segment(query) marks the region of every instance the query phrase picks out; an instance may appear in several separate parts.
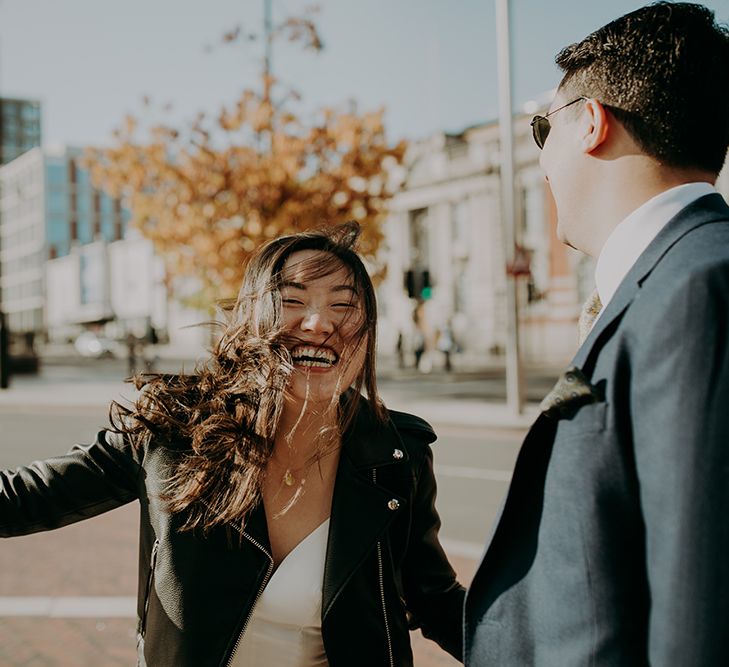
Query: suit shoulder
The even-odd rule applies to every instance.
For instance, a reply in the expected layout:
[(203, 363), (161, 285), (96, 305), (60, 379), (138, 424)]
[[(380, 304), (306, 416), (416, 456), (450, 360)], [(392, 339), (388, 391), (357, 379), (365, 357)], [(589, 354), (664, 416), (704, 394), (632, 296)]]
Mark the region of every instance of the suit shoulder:
[(393, 410), (388, 410), (389, 416), (392, 422), (397, 429), (403, 436), (407, 435), (426, 444), (429, 444), (435, 441), (437, 437), (432, 427), (428, 422), (421, 418), (412, 414)]

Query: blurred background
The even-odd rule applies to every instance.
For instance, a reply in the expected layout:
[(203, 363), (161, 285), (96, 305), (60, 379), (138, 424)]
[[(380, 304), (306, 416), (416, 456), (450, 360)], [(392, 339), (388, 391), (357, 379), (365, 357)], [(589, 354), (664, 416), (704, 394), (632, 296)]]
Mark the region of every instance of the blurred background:
[[(464, 582), (470, 577), (507, 484), (518, 445), (538, 402), (576, 350), (576, 314), (593, 286), (593, 261), (557, 242), (555, 207), (539, 166), (529, 121), (548, 107), (560, 77), (553, 58), (561, 48), (642, 3), (623, 0), (510, 0), (321, 0), (317, 6), (296, 0), (127, 0), (122, 4), (89, 0), (0, 0), (0, 321), (0, 466), (13, 466), (64, 451), (72, 442), (88, 440), (102, 426), (108, 400), (134, 394), (121, 380), (134, 371), (192, 369), (212, 343), (212, 328), (198, 325), (216, 317), (216, 301), (235, 295), (246, 260), (259, 244), (281, 234), (354, 218), (363, 225), (362, 250), (377, 281), (380, 315), (379, 344), (380, 385), (388, 406), (414, 411), (435, 424), (440, 436), (436, 454), (444, 542)], [(122, 509), (79, 526), (0, 544), (0, 665), (121, 665), (133, 662), (136, 519), (134, 509)], [(497, 11), (507, 7), (509, 27), (510, 129), (499, 119), (504, 28)], [(416, 640), (418, 666), (454, 664), (424, 642)], [(509, 360), (516, 361), (520, 397), (509, 402)], [(729, 0), (705, 1), (721, 22), (729, 22)], [(717, 187), (729, 196), (729, 173), (725, 168)], [(505, 128), (512, 145), (505, 163)]]
[[(495, 3), (482, 1), (436, 2), (323, 2), (317, 7), (291, 0), (215, 0), (209, 3), (129, 0), (122, 5), (84, 1), (2, 0), (0, 7), (1, 184), (0, 219), (0, 285), (14, 371), (34, 370), (44, 356), (129, 357), (132, 345), (154, 344), (157, 357), (200, 358), (209, 342), (208, 330), (187, 326), (210, 319), (215, 300), (233, 295), (247, 256), (262, 240), (327, 221), (358, 220), (365, 226), (366, 252), (378, 270), (381, 354), (404, 365), (446, 366), (443, 350), (452, 352), (450, 363), (499, 363), (508, 343), (504, 233), (500, 210), (500, 171)], [(533, 114), (547, 107), (559, 78), (553, 55), (563, 46), (640, 3), (513, 0), (511, 6), (515, 229), (521, 353), (526, 364), (562, 364), (574, 350), (574, 320), (592, 279), (591, 261), (561, 245), (554, 236), (555, 213), (528, 126)], [(729, 18), (729, 0), (708, 2), (722, 20)], [(313, 148), (317, 131), (326, 136), (327, 148)]]

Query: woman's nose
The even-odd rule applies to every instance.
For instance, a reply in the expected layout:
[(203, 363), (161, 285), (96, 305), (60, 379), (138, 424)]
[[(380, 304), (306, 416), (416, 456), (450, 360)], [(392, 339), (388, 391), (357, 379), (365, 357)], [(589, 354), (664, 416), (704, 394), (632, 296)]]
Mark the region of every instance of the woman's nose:
[(334, 326), (332, 320), (319, 310), (309, 309), (302, 319), (300, 327), (304, 331), (313, 333), (332, 334)]

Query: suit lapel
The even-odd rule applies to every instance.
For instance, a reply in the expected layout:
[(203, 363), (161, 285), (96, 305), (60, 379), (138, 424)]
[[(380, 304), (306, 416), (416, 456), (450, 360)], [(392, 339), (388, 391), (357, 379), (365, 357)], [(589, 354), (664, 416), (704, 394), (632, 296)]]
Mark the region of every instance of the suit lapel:
[(584, 370), (589, 358), (598, 351), (610, 335), (604, 335), (608, 330), (612, 331), (614, 326), (638, 294), (641, 286), (662, 258), (682, 237), (703, 224), (729, 220), (729, 209), (720, 194), (710, 194), (699, 198), (683, 209), (671, 219), (641, 255), (625, 277), (618, 289), (573, 359), (571, 365)]

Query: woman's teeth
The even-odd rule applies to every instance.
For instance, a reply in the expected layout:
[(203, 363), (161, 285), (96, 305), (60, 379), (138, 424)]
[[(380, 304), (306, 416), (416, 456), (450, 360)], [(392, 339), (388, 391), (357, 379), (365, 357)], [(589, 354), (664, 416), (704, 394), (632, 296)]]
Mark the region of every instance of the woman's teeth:
[(309, 346), (298, 346), (291, 351), (292, 359), (295, 364), (306, 367), (330, 367), (336, 364), (338, 359), (336, 354), (332, 349)]
[(294, 359), (294, 362), (298, 365), (308, 367), (331, 367), (333, 364), (329, 362), (318, 361), (306, 359)]

